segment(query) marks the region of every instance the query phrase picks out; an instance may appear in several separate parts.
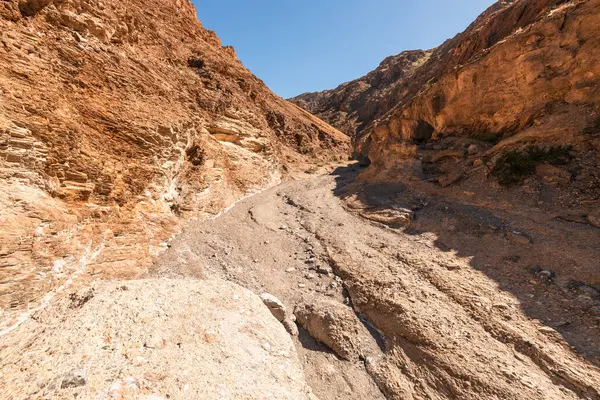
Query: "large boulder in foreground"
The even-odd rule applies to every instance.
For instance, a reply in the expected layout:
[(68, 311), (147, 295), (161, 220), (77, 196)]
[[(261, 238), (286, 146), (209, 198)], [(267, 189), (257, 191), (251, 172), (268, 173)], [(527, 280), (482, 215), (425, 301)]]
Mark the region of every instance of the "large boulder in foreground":
[(99, 282), (94, 288), (76, 293), (41, 312), (17, 331), (0, 339), (0, 387), (4, 398), (15, 399), (123, 399), (311, 399), (292, 340), (283, 327), (270, 313), (258, 296), (234, 284), (222, 281), (168, 280), (148, 280)]

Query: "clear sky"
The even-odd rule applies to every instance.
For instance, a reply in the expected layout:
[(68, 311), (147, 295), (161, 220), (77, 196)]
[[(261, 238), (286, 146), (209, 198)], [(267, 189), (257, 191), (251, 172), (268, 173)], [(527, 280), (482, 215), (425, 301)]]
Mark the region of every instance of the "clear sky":
[(200, 20), (207, 29), (215, 30), (225, 45), (233, 45), (241, 61), (276, 93), (285, 98), (306, 92), (333, 88), (344, 82), (355, 79), (374, 69), (387, 56), (397, 54), (404, 50), (432, 48), (465, 29), (477, 16), (495, 1), (491, 0), (193, 0)]

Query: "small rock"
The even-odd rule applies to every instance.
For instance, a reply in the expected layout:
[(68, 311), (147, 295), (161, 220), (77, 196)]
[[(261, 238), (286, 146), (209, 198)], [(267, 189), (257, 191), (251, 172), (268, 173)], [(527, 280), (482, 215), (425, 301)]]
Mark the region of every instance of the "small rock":
[(529, 245), (533, 243), (533, 241), (529, 236), (524, 233), (517, 231), (512, 231), (507, 233), (507, 236), (508, 240), (514, 244), (525, 245)]
[(264, 293), (259, 296), (263, 302), (269, 309), (275, 318), (280, 322), (284, 320), (286, 316), (287, 312), (285, 305), (276, 297), (268, 293)]
[(386, 209), (370, 210), (366, 210), (359, 213), (360, 216), (366, 219), (383, 224), (393, 227), (401, 227), (409, 225), (413, 218), (413, 214), (411, 210), (400, 208), (384, 208)]
[(306, 288), (306, 285), (304, 284), (298, 284), (298, 287), (301, 288)]
[(549, 327), (545, 326), (540, 326), (542, 327), (538, 327), (538, 330), (543, 333), (545, 333), (552, 334), (557, 332), (553, 329)]
[(288, 333), (294, 336), (298, 336), (298, 331), (297, 327), (295, 323), (295, 317), (292, 313), (288, 313), (288, 312), (285, 306), (279, 299), (272, 295), (268, 293), (263, 293), (260, 297), (264, 304), (268, 307), (272, 314), (284, 327)]
[(469, 155), (474, 155), (478, 153), (479, 151), (479, 147), (477, 145), (473, 144), (468, 147), (467, 151)]
[(309, 273), (305, 275), (305, 278), (309, 280), (311, 280), (315, 278), (315, 275), (310, 273)]
[(324, 275), (328, 275), (331, 273), (333, 273), (333, 269), (329, 266), (318, 266), (317, 271), (320, 274)]
[(479, 159), (475, 159), (477, 160), (474, 160), (473, 165), (476, 168), (478, 168), (484, 165), (484, 164), (483, 160)]
[(491, 306), (494, 308), (503, 310), (507, 310), (511, 307), (507, 304), (503, 303), (496, 303)]
[(70, 388), (74, 388), (86, 385), (87, 377), (85, 371), (80, 369), (75, 369), (71, 371), (62, 379), (61, 386), (62, 389)]
[(83, 42), (83, 43), (87, 42), (87, 39), (86, 39), (80, 34), (76, 31), (72, 31), (72, 34), (76, 41), (79, 42)]
[(551, 282), (555, 276), (556, 275), (552, 272), (547, 270), (543, 270), (539, 272), (538, 275), (541, 281), (546, 282)]
[(293, 336), (298, 336), (299, 334), (298, 328), (295, 322), (297, 320), (296, 319), (295, 315), (291, 314), (290, 317), (285, 319), (282, 323), (284, 327), (289, 334)]
[(296, 271), (296, 268), (292, 267), (285, 270), (287, 271), (285, 272), (290, 273)]

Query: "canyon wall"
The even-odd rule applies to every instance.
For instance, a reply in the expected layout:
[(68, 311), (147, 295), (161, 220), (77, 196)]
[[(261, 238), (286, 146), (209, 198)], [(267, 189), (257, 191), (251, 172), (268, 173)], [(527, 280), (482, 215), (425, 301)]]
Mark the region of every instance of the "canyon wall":
[[(305, 94), (291, 100), (353, 136), (355, 156), (368, 158), (378, 172), (396, 170), (395, 176), (410, 175), (413, 171), (425, 179), (436, 179), (444, 186), (466, 180), (482, 170), (491, 183), (524, 183), (534, 171), (543, 180), (559, 183), (563, 181), (573, 195), (585, 202), (598, 200), (600, 137), (600, 0), (515, 0), (496, 2), (462, 33), (429, 51), (409, 51), (387, 59), (374, 71), (365, 77), (326, 92)], [(550, 165), (544, 171), (540, 164)]]
[(334, 161), (346, 157), (348, 137), (301, 109), (275, 95), (240, 63), (232, 47), (222, 46), (214, 32), (204, 29), (190, 0), (127, 1), (39, 0), (7, 0), (0, 2), (0, 306), (5, 328), (20, 321), (12, 318), (23, 310), (33, 310), (78, 277), (134, 277), (142, 273), (178, 230), (183, 219), (213, 216), (244, 196), (277, 183), (295, 168)]

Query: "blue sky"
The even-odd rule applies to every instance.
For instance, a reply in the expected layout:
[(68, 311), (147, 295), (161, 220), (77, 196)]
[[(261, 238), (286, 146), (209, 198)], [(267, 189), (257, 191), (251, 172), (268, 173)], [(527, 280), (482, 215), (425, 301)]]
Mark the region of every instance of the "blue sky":
[(483, 11), (495, 1), (492, 0), (193, 0), (200, 19), (205, 27), (216, 31), (224, 45), (232, 45), (243, 63), (275, 92), (286, 99), (304, 92), (333, 88), (342, 83), (364, 75), (373, 69), (386, 57), (410, 49), (426, 49), (434, 47), (463, 30)]

